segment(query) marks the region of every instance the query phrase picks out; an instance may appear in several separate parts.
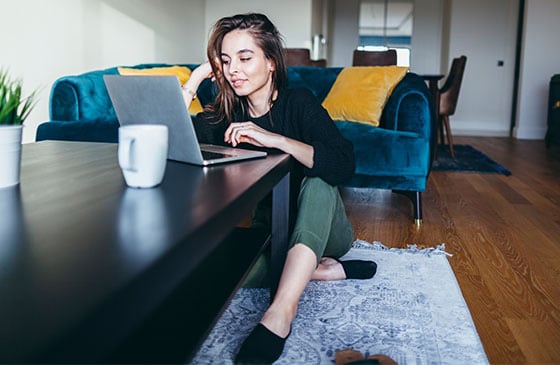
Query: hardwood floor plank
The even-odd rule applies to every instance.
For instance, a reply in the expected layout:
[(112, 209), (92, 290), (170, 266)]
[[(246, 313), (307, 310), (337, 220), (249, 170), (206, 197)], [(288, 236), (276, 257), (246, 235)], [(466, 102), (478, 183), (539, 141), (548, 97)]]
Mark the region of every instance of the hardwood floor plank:
[(357, 238), (369, 241), (378, 240), (391, 247), (402, 247), (414, 243), (425, 247), (446, 243), (446, 250), (454, 255), (449, 260), (470, 310), (489, 360), (494, 364), (560, 364), (560, 247), (560, 147), (546, 149), (543, 141), (532, 141), (503, 138), (455, 137), (455, 144), (470, 144), (510, 170), (512, 176), (454, 172), (432, 172), (426, 190), (423, 194), (424, 222), (419, 228), (411, 224), (412, 208), (406, 198), (387, 191), (376, 191), (344, 189), (343, 196)]
[(508, 320), (508, 325), (512, 330), (513, 335), (526, 357), (527, 363), (536, 364), (558, 364), (558, 359), (560, 356), (560, 349), (557, 345), (560, 341), (560, 333), (558, 330), (557, 325), (537, 320)]

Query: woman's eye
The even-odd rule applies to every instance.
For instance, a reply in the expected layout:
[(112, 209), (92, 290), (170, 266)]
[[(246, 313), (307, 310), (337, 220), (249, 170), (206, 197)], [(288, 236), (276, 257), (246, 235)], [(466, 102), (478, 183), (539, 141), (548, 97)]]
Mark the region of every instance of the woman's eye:
[(249, 57), (245, 57), (247, 58), (240, 58), (240, 59), (242, 62), (246, 62), (252, 59)]
[(222, 64), (223, 65), (225, 65), (229, 64), (229, 60), (223, 59), (221, 60)]

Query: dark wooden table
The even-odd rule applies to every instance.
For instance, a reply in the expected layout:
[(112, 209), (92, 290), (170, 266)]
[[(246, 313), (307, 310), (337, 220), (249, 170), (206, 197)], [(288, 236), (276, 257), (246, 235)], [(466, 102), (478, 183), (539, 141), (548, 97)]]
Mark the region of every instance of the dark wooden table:
[(48, 141), (23, 146), (21, 181), (20, 186), (0, 190), (0, 355), (0, 363), (30, 362), (34, 363), (175, 362), (187, 359), (202, 341), (264, 247), (266, 234), (255, 234), (251, 230), (235, 228), (262, 198), (273, 190), (273, 214), (272, 251), (275, 276), (279, 275), (284, 258), (288, 237), (290, 156), (278, 155), (256, 160), (205, 168), (168, 161), (165, 177), (161, 185), (152, 189), (127, 189), (117, 162), (117, 144)]
[(439, 89), (438, 84), (438, 82), (445, 76), (442, 74), (422, 74), (421, 77), (426, 81), (431, 92), (434, 93)]
[[(438, 137), (443, 135), (442, 127), (439, 120), (440, 98), (440, 89), (438, 85), (439, 81), (446, 75), (440, 74), (422, 74), (421, 77), (425, 80), (432, 95), (434, 107), (434, 114), (435, 112), (437, 134), (436, 141), (437, 143)], [(432, 156), (433, 160), (437, 158), (437, 145)]]
[(439, 114), (439, 89), (438, 82), (445, 76), (441, 74), (422, 74), (421, 77), (426, 81), (433, 98), (436, 116)]

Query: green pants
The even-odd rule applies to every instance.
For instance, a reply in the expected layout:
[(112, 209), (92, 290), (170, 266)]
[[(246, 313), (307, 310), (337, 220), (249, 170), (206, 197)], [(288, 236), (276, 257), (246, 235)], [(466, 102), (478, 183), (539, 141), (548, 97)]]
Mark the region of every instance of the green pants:
[(298, 198), (296, 222), (290, 241), (290, 248), (297, 243), (301, 243), (311, 248), (317, 257), (317, 264), (324, 255), (337, 258), (344, 255), (351, 247), (354, 237), (353, 229), (346, 215), (345, 209), (338, 188), (328, 184), (321, 179), (305, 177), (302, 182)]
[[(350, 249), (354, 239), (353, 229), (346, 215), (345, 209), (338, 188), (330, 185), (319, 178), (305, 177), (302, 181), (298, 197), (296, 219), (294, 229), (290, 239), (289, 249), (299, 243), (306, 245), (315, 253), (318, 264), (322, 257), (328, 256), (337, 258), (343, 256)], [(244, 286), (268, 286), (262, 283), (268, 282), (267, 273), (269, 265), (269, 253), (259, 259)], [(270, 227), (271, 217), (270, 199), (259, 204), (253, 216), (253, 225)]]

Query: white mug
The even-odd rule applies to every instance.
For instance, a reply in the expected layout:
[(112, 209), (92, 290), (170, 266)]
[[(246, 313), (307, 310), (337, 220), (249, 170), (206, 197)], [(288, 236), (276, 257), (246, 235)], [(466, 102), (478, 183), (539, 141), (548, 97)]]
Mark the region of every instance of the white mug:
[(166, 125), (146, 124), (124, 126), (119, 128), (118, 160), (126, 182), (129, 187), (142, 188), (149, 188), (159, 185), (163, 179), (167, 162), (168, 144), (168, 129)]

